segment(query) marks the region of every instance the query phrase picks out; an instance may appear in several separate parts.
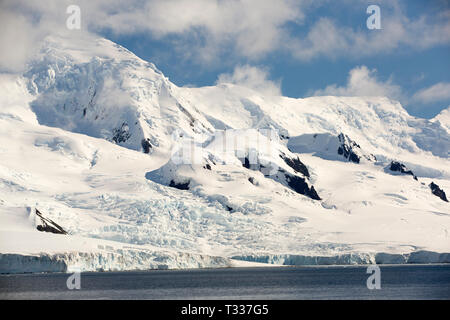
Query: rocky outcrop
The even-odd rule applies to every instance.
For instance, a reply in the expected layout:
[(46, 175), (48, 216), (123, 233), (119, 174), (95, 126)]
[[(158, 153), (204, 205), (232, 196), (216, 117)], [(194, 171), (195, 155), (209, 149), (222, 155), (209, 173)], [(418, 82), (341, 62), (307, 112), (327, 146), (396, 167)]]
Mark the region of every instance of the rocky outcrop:
[(372, 154), (365, 151), (354, 141), (345, 134), (341, 133), (337, 136), (329, 133), (318, 133), (314, 134), (305, 134), (290, 138), (288, 142), (288, 148), (291, 152), (300, 153), (309, 153), (327, 160), (332, 160), (349, 161), (355, 163), (360, 163), (362, 160), (372, 162), (376, 161), (376, 157)]
[(120, 128), (116, 128), (113, 130), (113, 134), (112, 141), (113, 141), (117, 144), (125, 142), (131, 137), (131, 133), (129, 132), (129, 128), (128, 124), (124, 122), (121, 126)]
[(145, 152), (143, 153), (149, 154), (151, 151), (153, 147), (152, 146), (150, 142), (150, 139), (146, 138), (147, 139), (142, 139), (141, 143), (143, 151)]
[(41, 222), (41, 224), (37, 225), (36, 229), (42, 232), (48, 232), (58, 234), (62, 234), (66, 235), (67, 233), (64, 229), (53, 221), (49, 219), (44, 217), (41, 212), (37, 209), (35, 211), (36, 215), (40, 218)]
[(172, 187), (176, 188), (180, 190), (189, 190), (189, 187), (190, 181), (189, 181), (185, 183), (177, 183), (173, 180), (171, 180), (169, 186)]
[(305, 176), (309, 178), (310, 176), (310, 174), (306, 166), (306, 165), (303, 164), (298, 157), (296, 158), (290, 158), (283, 153), (281, 153), (280, 156), (288, 166), (290, 166), (296, 172), (301, 173)]
[(339, 133), (338, 138), (340, 145), (337, 151), (339, 155), (341, 155), (345, 158), (352, 162), (356, 163), (360, 163), (362, 157), (366, 158), (369, 161), (376, 161), (376, 157), (371, 154), (364, 154), (361, 150), (361, 146), (352, 140), (346, 135)]
[[(261, 163), (251, 164), (248, 156), (240, 160), (245, 168), (263, 173), (265, 177), (269, 178), (288, 187), (298, 193), (309, 197), (314, 200), (321, 200), (321, 199), (312, 185), (307, 181), (309, 174), (307, 167), (298, 158), (290, 158), (283, 153), (279, 155), (285, 162), (288, 165), (294, 170), (296, 174), (293, 174), (274, 164), (270, 164), (262, 165)], [(273, 171), (268, 168), (277, 168), (275, 173), (270, 171)], [(248, 180), (252, 183), (254, 182)]]
[(305, 178), (304, 178), (289, 174), (290, 173), (285, 173), (285, 178), (289, 187), (299, 194), (305, 195), (309, 197), (314, 200), (321, 200), (321, 199), (312, 185), (311, 186), (307, 183)]
[(399, 162), (393, 161), (390, 164), (389, 169), (390, 171), (395, 172), (400, 172), (401, 174), (410, 175), (416, 180), (418, 180), (416, 175), (403, 164)]
[(429, 186), (433, 194), (441, 199), (446, 202), (449, 202), (444, 191), (438, 185), (433, 182), (432, 181), (430, 185), (429, 183)]

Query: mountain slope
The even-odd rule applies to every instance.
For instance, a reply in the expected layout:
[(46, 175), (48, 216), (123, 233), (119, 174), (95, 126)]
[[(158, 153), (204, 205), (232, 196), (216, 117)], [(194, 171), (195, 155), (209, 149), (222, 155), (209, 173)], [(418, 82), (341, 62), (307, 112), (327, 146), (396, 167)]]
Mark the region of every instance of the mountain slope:
[[(429, 186), (433, 182), (445, 191), (450, 189), (450, 136), (445, 124), (445, 113), (431, 120), (412, 118), (397, 102), (384, 98), (313, 97), (304, 99), (264, 96), (250, 89), (230, 84), (200, 88), (180, 88), (170, 82), (153, 64), (143, 61), (127, 50), (105, 39), (89, 38), (77, 40), (54, 36), (47, 39), (24, 75), (1, 75), (0, 122), (0, 253), (17, 255), (47, 253), (78, 261), (85, 270), (172, 267), (231, 266), (230, 257), (296, 256), (325, 256), (338, 263), (341, 255), (356, 255), (346, 263), (373, 263), (377, 253), (404, 254), (419, 250), (449, 252), (450, 211), (447, 203), (435, 196)], [(51, 235), (37, 231), (35, 223), (20, 216), (31, 216), (35, 208), (69, 232), (69, 236)], [(393, 161), (403, 164), (418, 176), (418, 182), (409, 175), (398, 175), (385, 169)], [(103, 265), (69, 257), (87, 251), (91, 260), (106, 261)], [(444, 260), (446, 256), (424, 254), (425, 259)], [(126, 261), (118, 264), (113, 259), (122, 255)]]
[[(140, 59), (125, 49), (105, 39), (90, 39), (88, 49), (83, 50), (87, 44), (77, 43), (58, 37), (48, 37), (39, 55), (38, 55), (25, 75), (31, 92), (37, 97), (31, 104), (32, 111), (36, 113), (39, 123), (108, 140), (134, 150), (142, 150), (148, 153), (155, 147), (166, 150), (170, 147), (166, 143), (174, 129), (191, 130), (194, 121), (204, 121), (203, 116), (188, 106), (183, 106), (183, 101), (174, 99), (172, 92), (174, 87), (155, 66)], [(101, 54), (93, 56), (89, 54), (101, 50)]]

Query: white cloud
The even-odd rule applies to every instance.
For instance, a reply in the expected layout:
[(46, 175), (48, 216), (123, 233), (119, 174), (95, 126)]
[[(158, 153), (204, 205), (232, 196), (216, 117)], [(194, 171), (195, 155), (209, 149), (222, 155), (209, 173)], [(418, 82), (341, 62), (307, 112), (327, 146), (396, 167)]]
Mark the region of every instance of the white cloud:
[(386, 96), (395, 99), (401, 99), (403, 95), (400, 87), (392, 83), (392, 79), (383, 82), (376, 78), (376, 69), (370, 70), (365, 66), (359, 66), (361, 67), (356, 67), (350, 71), (346, 86), (340, 87), (335, 84), (327, 86), (325, 89), (317, 90), (312, 94), (316, 96), (330, 95), (339, 96)]
[[(345, 56), (353, 57), (372, 56), (377, 54), (390, 53), (401, 48), (407, 48), (415, 51), (427, 49), (436, 46), (450, 44), (450, 10), (446, 9), (434, 16), (423, 15), (415, 19), (408, 18), (399, 7), (397, 2), (385, 2), (382, 7), (381, 19), (382, 29), (369, 31), (365, 29), (350, 28), (328, 18), (321, 18), (312, 25), (304, 38), (291, 38), (287, 45), (293, 56), (301, 60), (308, 60), (322, 56), (334, 58)], [(391, 11), (387, 9), (392, 6)]]
[[(27, 60), (38, 48), (38, 46), (45, 36), (62, 28), (65, 28), (66, 10), (67, 6), (62, 6), (56, 5), (56, 2), (32, 1), (26, 2), (26, 6), (21, 0), (14, 1), (8, 0), (1, 0), (0, 5), (0, 72), (20, 72), (24, 70)], [(62, 8), (62, 12), (58, 12), (57, 8)], [(64, 0), (59, 3), (63, 4)]]
[(13, 15), (23, 14), (28, 18), (35, 17), (40, 22), (32, 26), (38, 28), (49, 23), (59, 23), (60, 29), (65, 27), (66, 11), (67, 6), (75, 3), (81, 7), (83, 31), (98, 32), (104, 30), (109, 30), (117, 34), (148, 33), (151, 37), (158, 39), (173, 36), (178, 37), (176, 44), (182, 46), (188, 46), (190, 51), (195, 51), (191, 56), (206, 60), (216, 57), (225, 51), (230, 50), (240, 57), (257, 58), (281, 46), (287, 32), (284, 27), (287, 22), (300, 22), (304, 17), (301, 9), (302, 1), (290, 0), (267, 1), (253, 0), (233, 0), (229, 1), (217, 0), (130, 0), (126, 1), (118, 0), (80, 0), (76, 1), (62, 0), (31, 1), (26, 0), (2, 0), (2, 7), (8, 7)]
[[(301, 1), (289, 0), (270, 1), (250, 0), (236, 0), (232, 1), (212, 0), (177, 0), (167, 1), (146, 1), (143, 7), (123, 5), (123, 10), (112, 15), (105, 11), (102, 17), (101, 10), (97, 10), (100, 16), (90, 20), (93, 29), (107, 28), (117, 33), (147, 32), (155, 38), (176, 37), (176, 44), (188, 58), (205, 62), (217, 62), (218, 57), (227, 53), (251, 59), (257, 59), (283, 46), (283, 41), (287, 36), (287, 31), (283, 28), (286, 23), (299, 21), (304, 17), (301, 8)], [(108, 1), (107, 6), (111, 9), (111, 5)], [(127, 1), (133, 3), (138, 1)]]
[(413, 100), (423, 103), (430, 103), (434, 102), (450, 100), (450, 83), (444, 82), (440, 82), (430, 87), (422, 89), (413, 95)]
[(420, 90), (411, 96), (407, 96), (400, 86), (394, 83), (391, 78), (384, 81), (378, 79), (376, 75), (376, 69), (370, 70), (365, 66), (360, 66), (352, 69), (349, 73), (347, 83), (343, 86), (339, 86), (335, 84), (329, 85), (323, 89), (309, 92), (309, 95), (314, 96), (385, 96), (399, 101), (405, 105), (409, 105), (412, 110), (417, 110), (424, 107), (427, 104), (437, 102), (446, 102), (450, 101), (450, 83), (446, 82), (441, 82), (426, 88)]
[(0, 51), (0, 69), (10, 72), (13, 72), (21, 70), (25, 64), (28, 54), (32, 48), (34, 35), (31, 31), (33, 26), (22, 16), (13, 16), (4, 11), (0, 11), (1, 30), (0, 35), (0, 42), (1, 46)]
[[(118, 34), (146, 33), (153, 39), (168, 40), (177, 54), (183, 58), (211, 66), (226, 59), (233, 64), (240, 59), (255, 62), (271, 53), (284, 51), (301, 60), (308, 60), (318, 57), (367, 56), (394, 51), (404, 46), (414, 51), (450, 43), (450, 10), (445, 9), (433, 17), (422, 16), (414, 20), (408, 19), (396, 1), (382, 1), (382, 30), (370, 31), (356, 27), (345, 26), (329, 18), (321, 18), (309, 21), (311, 25), (303, 25), (307, 18), (306, 14), (328, 5), (330, 1), (292, 0), (262, 1), (258, 0), (125, 0), (52, 0), (40, 1), (18, 0), (0, 0), (0, 10), (2, 14), (0, 44), (4, 58), (0, 65), (17, 67), (26, 55), (46, 33), (60, 31), (65, 28), (66, 10), (67, 6), (74, 3), (80, 6), (82, 17), (82, 32), (97, 32), (108, 30)], [(306, 34), (301, 36), (292, 31), (291, 24), (301, 25)], [(352, 6), (354, 2), (343, 1), (342, 6)], [(13, 54), (14, 50), (9, 50), (15, 46), (18, 54)], [(366, 19), (366, 13), (362, 12), (362, 17)]]
[(232, 74), (227, 73), (219, 75), (217, 82), (217, 84), (230, 83), (239, 85), (250, 88), (254, 90), (265, 94), (274, 96), (281, 95), (280, 81), (273, 81), (268, 79), (269, 75), (268, 71), (262, 68), (255, 67), (253, 66), (246, 65), (242, 66), (236, 66)]

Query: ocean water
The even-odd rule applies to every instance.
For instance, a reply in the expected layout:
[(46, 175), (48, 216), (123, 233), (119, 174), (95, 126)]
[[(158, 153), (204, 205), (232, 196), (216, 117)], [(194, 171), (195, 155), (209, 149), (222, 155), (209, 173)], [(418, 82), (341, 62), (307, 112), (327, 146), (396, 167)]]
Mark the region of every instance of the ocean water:
[(371, 274), (366, 273), (367, 266), (270, 267), (187, 270), (162, 270), (135, 272), (104, 272), (80, 274), (80, 289), (68, 290), (67, 281), (70, 274), (42, 274), (0, 275), (0, 299), (296, 299), (450, 299), (450, 265), (394, 265), (392, 266), (380, 266), (380, 289), (367, 289), (367, 279)]

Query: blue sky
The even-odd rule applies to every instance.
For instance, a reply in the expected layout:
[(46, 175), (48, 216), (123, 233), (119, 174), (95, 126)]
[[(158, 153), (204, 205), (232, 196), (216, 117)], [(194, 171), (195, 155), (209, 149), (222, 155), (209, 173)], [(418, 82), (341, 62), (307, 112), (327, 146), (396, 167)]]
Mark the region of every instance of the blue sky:
[[(341, 95), (348, 96), (383, 95), (399, 100), (411, 115), (430, 118), (450, 105), (450, 5), (448, 0), (382, 0), (378, 1), (356, 0), (174, 0), (48, 0), (44, 1), (4, 0), (0, 5), (0, 19), (9, 28), (0, 34), (0, 45), (16, 49), (0, 52), (0, 69), (25, 64), (20, 59), (46, 35), (64, 27), (67, 18), (66, 7), (73, 3), (81, 8), (81, 32), (97, 34), (117, 42), (144, 59), (152, 62), (178, 86), (203, 86), (223, 82), (232, 82), (254, 88), (268, 94), (281, 94), (292, 97), (305, 97), (313, 95)], [(378, 5), (380, 9), (381, 30), (369, 30), (365, 24), (370, 15), (365, 11), (369, 5)], [(16, 33), (8, 36), (9, 29)]]

